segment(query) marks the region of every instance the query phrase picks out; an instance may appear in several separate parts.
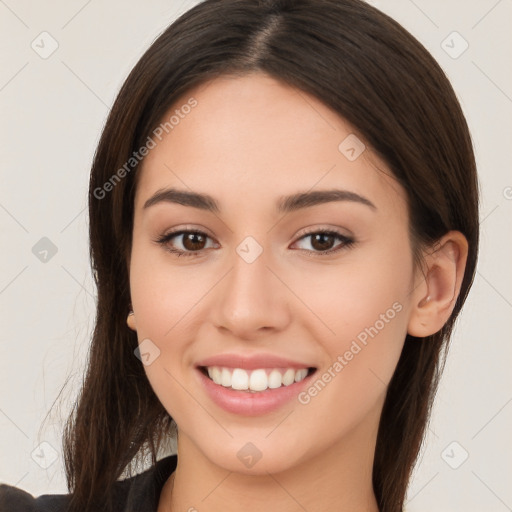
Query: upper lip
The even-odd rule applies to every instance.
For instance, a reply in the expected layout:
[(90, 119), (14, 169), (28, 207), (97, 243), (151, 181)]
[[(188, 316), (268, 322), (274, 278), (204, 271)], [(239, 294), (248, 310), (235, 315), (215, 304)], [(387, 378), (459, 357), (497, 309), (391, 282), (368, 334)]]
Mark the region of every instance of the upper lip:
[(197, 363), (197, 367), (210, 367), (214, 366), (230, 368), (238, 368), (250, 370), (265, 368), (289, 368), (298, 369), (311, 368), (312, 365), (288, 359), (272, 354), (258, 354), (244, 355), (232, 353), (220, 354), (202, 360)]

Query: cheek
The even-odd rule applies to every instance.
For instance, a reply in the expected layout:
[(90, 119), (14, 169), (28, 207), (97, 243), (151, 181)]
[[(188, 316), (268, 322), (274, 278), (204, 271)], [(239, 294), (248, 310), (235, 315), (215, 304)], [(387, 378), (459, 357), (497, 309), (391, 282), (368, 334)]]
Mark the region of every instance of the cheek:
[[(395, 250), (394, 260), (386, 255), (390, 248), (365, 261), (363, 257), (357, 263), (340, 266), (337, 270), (329, 269), (325, 275), (317, 274), (315, 285), (303, 289), (303, 295), (311, 309), (317, 313), (323, 324), (314, 328), (317, 342), (321, 344), (326, 357), (324, 366), (317, 374), (314, 386), (307, 390), (301, 403), (310, 404), (318, 415), (326, 408), (332, 410), (335, 417), (353, 418), (357, 422), (382, 396), (393, 375), (401, 353), (407, 332), (410, 288), (413, 271), (412, 259), (407, 257), (408, 253), (404, 246), (403, 257), (398, 257)], [(312, 330), (316, 321), (312, 319), (306, 328)]]
[(171, 417), (178, 419), (186, 415), (194, 415), (193, 410), (190, 406), (190, 398), (184, 391), (184, 384), (180, 368), (185, 341), (187, 337), (187, 313), (196, 301), (197, 285), (186, 283), (182, 274), (172, 271), (171, 267), (164, 268), (157, 262), (151, 260), (134, 250), (130, 271), (132, 303), (136, 315), (137, 333), (140, 351), (144, 354), (143, 344), (150, 348), (150, 352), (155, 355), (144, 366), (145, 373), (154, 392)]
[[(330, 353), (335, 352), (340, 353), (345, 350), (349, 350), (353, 342), (357, 342), (362, 348), (382, 351), (391, 349), (393, 345), (401, 345), (406, 330), (407, 322), (405, 311), (408, 288), (400, 277), (389, 274), (373, 273), (369, 270), (359, 273), (353, 273), (344, 279), (342, 291), (337, 293), (333, 290), (331, 297), (330, 315), (333, 329), (336, 333), (330, 345)], [(341, 341), (341, 346), (334, 341), (335, 337)], [(331, 298), (338, 296), (337, 301)]]
[(183, 417), (185, 410), (187, 415), (194, 414), (193, 402), (184, 390), (190, 384), (183, 379), (183, 368), (186, 364), (185, 357), (188, 347), (194, 340), (194, 331), (198, 313), (201, 309), (202, 301), (218, 279), (217, 274), (212, 275), (211, 271), (199, 272), (192, 265), (180, 267), (169, 263), (168, 255), (163, 251), (157, 251), (142, 243), (138, 244), (135, 235), (130, 268), (130, 289), (133, 309), (136, 315), (137, 333), (139, 344), (151, 342), (149, 346), (159, 354), (151, 363), (144, 366), (147, 377), (156, 395), (169, 413), (177, 418)]
[(407, 311), (412, 280), (412, 263), (407, 257), (396, 259), (389, 264), (384, 251), (379, 254), (375, 253), (365, 259), (361, 257), (357, 261), (348, 261), (337, 268), (332, 267), (315, 272), (315, 280), (308, 279), (308, 284), (303, 283), (299, 292), (310, 309), (315, 312), (324, 325), (323, 331), (317, 330), (329, 354), (336, 355), (348, 349), (352, 340), (357, 340), (363, 344), (378, 336), (382, 343), (390, 344), (396, 340), (400, 344), (407, 325)]
[(186, 324), (188, 315), (193, 315), (193, 307), (209, 289), (208, 282), (214, 279), (193, 270), (193, 266), (178, 267), (168, 262), (172, 256), (166, 254), (164, 250), (157, 250), (142, 243), (138, 245), (134, 240), (130, 270), (130, 289), (133, 308), (136, 314), (138, 335), (163, 340), (177, 338), (176, 334)]

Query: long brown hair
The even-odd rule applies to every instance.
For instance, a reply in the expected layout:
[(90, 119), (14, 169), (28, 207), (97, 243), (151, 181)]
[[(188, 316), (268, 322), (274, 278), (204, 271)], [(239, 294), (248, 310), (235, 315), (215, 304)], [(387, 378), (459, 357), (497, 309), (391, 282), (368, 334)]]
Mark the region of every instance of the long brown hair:
[(443, 71), (422, 45), (394, 20), (360, 0), (205, 0), (188, 11), (164, 31), (134, 67), (118, 95), (105, 126), (93, 161), (89, 189), (90, 255), (98, 293), (96, 319), (84, 384), (64, 431), (64, 458), (72, 511), (110, 510), (109, 494), (114, 483), (142, 452), (150, 455), (154, 464), (163, 441), (174, 432), (174, 423), (151, 388), (140, 360), (134, 354), (138, 337), (125, 326), (130, 303), (128, 261), (131, 243), (137, 163), (130, 159), (144, 145), (170, 107), (195, 86), (222, 75), (261, 71), (308, 94), (314, 95), (358, 130), (367, 145), (384, 161), (407, 192), (412, 240), (416, 248), (434, 242), (451, 229), (463, 232), (469, 243), (469, 253), (461, 290), (452, 315), (441, 331), (422, 340), (408, 335), (398, 364), (389, 386), (379, 427), (373, 470), (373, 487), (381, 512), (401, 512), (411, 473), (422, 442), (454, 322), (465, 300), (474, 276), (478, 244), (478, 190), (475, 161), (469, 131), (456, 95)]

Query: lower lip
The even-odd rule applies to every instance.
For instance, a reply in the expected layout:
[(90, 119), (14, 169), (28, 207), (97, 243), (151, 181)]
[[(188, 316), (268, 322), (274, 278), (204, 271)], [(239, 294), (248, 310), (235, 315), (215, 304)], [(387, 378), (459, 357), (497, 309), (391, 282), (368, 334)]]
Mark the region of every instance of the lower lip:
[(199, 375), (201, 382), (210, 398), (220, 407), (228, 412), (245, 416), (253, 416), (265, 414), (276, 410), (296, 398), (303, 388), (308, 384), (309, 380), (313, 374), (310, 374), (300, 382), (296, 382), (290, 385), (254, 393), (234, 390), (217, 384), (209, 378), (198, 369), (195, 369)]

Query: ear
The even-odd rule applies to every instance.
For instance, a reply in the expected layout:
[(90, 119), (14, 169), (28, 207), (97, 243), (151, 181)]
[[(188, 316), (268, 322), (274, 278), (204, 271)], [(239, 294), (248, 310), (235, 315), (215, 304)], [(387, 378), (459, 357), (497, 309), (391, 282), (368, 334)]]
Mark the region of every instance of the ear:
[(127, 324), (130, 329), (134, 331), (136, 331), (136, 326), (135, 315), (133, 311), (130, 311), (127, 317)]
[(423, 253), (424, 261), (423, 268), (418, 270), (413, 297), (411, 313), (408, 326), (408, 334), (417, 337), (425, 337), (436, 333), (443, 327), (451, 315), (460, 291), (466, 265), (468, 250), (468, 244), (464, 235), (457, 231), (450, 231), (445, 235), (432, 247)]

